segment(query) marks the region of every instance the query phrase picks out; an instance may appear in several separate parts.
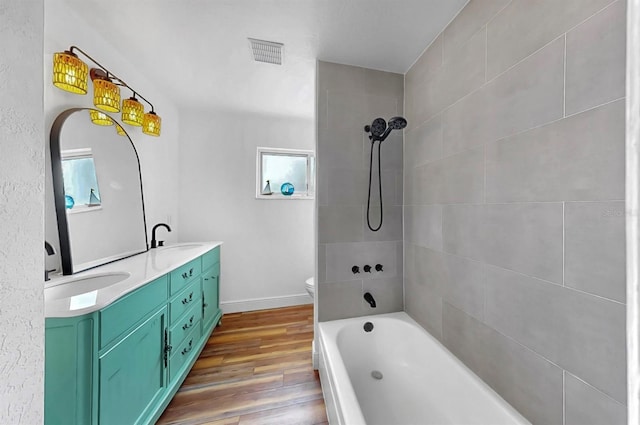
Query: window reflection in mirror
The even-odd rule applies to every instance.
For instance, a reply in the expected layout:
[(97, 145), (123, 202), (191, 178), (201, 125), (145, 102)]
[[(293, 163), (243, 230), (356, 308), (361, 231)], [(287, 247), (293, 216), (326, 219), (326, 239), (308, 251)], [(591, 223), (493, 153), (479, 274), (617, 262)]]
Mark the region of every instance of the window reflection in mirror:
[(82, 212), (96, 210), (101, 206), (101, 198), (93, 155), (91, 148), (64, 150), (61, 154), (65, 196), (65, 204), (68, 213)]

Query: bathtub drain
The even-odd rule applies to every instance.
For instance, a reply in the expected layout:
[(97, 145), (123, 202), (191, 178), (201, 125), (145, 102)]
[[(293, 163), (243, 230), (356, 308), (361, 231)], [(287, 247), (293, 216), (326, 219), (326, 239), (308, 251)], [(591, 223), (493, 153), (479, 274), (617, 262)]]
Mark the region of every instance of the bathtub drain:
[(375, 370), (371, 372), (371, 376), (375, 379), (377, 380), (381, 380), (383, 378), (383, 374), (379, 371)]

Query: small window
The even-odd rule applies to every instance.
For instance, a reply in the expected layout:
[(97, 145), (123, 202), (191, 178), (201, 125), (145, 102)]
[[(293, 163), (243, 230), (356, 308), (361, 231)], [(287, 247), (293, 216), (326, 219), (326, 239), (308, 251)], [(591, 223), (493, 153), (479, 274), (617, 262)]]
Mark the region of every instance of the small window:
[(101, 208), (101, 199), (93, 156), (92, 151), (89, 147), (84, 149), (78, 149), (62, 151), (61, 154), (66, 208), (69, 213), (88, 211)]
[(313, 151), (257, 147), (257, 166), (256, 199), (314, 199), (314, 179), (315, 167)]

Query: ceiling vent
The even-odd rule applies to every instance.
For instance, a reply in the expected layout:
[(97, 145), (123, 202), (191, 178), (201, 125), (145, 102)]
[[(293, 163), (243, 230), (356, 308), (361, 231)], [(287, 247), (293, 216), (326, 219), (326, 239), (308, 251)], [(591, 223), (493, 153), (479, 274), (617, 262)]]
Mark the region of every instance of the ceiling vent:
[(283, 54), (282, 50), (284, 45), (280, 43), (249, 38), (255, 61), (279, 65), (282, 65), (282, 60)]

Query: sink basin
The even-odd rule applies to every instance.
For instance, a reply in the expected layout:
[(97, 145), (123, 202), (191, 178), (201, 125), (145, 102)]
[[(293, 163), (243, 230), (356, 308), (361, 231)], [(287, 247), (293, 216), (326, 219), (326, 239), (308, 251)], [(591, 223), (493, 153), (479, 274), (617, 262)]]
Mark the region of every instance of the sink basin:
[(45, 297), (50, 300), (62, 299), (84, 294), (102, 289), (123, 281), (130, 277), (130, 273), (124, 272), (115, 272), (112, 273), (81, 277), (72, 280), (66, 283), (49, 288), (45, 292)]
[(165, 246), (157, 248), (157, 252), (162, 252), (176, 250), (186, 250), (200, 247), (204, 244), (198, 243), (183, 243), (185, 244), (180, 244), (169, 246)]

